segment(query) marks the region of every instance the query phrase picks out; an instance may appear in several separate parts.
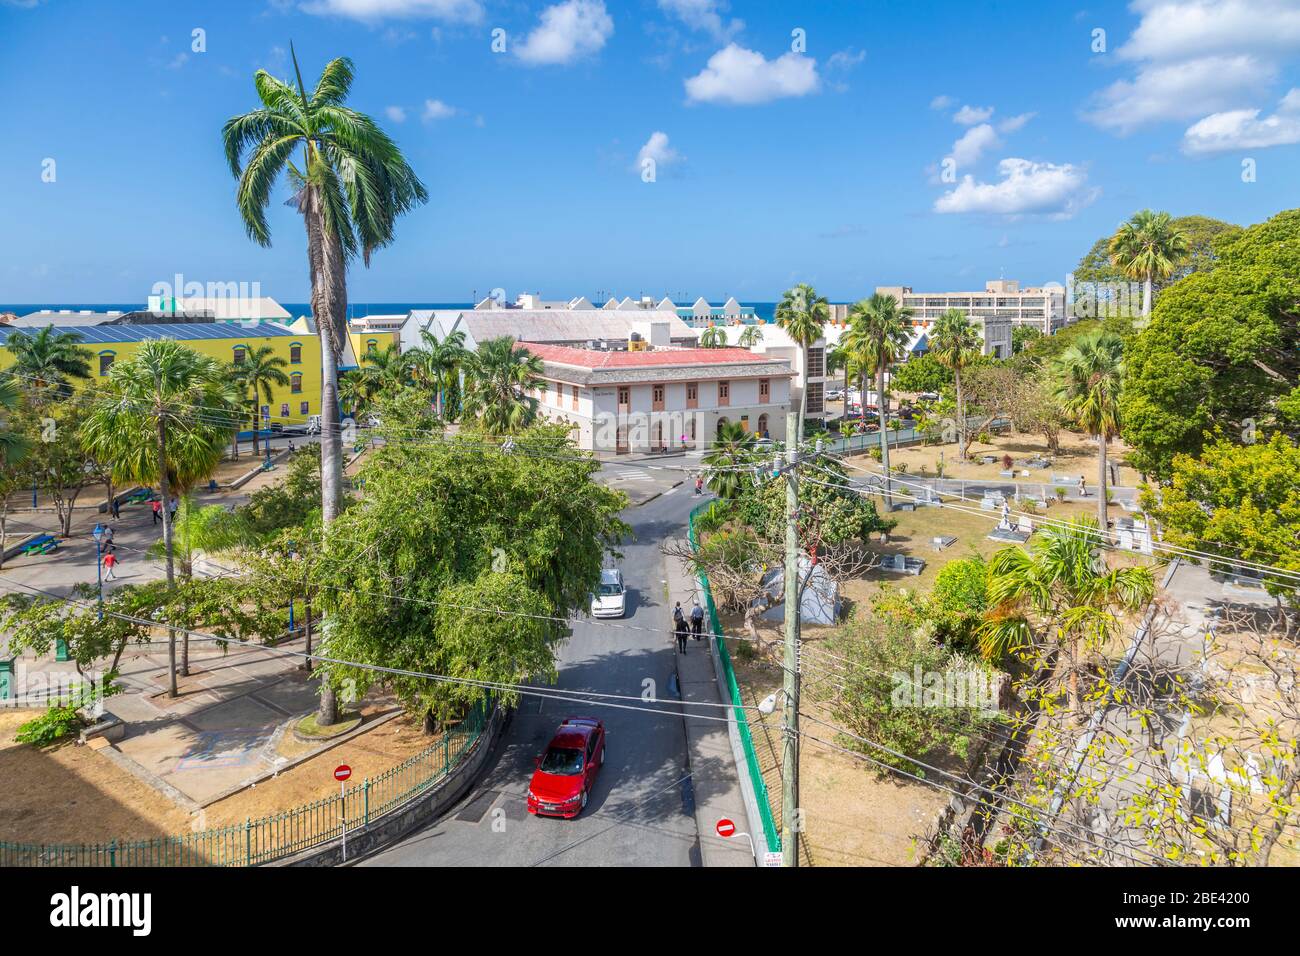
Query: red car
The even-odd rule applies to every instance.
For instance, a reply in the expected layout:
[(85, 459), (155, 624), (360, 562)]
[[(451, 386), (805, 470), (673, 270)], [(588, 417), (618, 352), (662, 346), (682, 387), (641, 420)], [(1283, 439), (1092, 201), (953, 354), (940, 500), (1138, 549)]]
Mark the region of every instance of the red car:
[(527, 808), (530, 813), (571, 819), (579, 815), (587, 805), (590, 791), (605, 757), (605, 732), (602, 721), (589, 717), (569, 717), (563, 721), (543, 755), (537, 758), (535, 770), (528, 789)]

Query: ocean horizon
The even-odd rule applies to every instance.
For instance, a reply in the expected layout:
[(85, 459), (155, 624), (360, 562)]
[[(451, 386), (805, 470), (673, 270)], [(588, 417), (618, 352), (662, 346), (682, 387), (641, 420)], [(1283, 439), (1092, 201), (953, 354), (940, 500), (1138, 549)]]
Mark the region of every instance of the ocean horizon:
[[(103, 312), (110, 311), (126, 312), (146, 309), (146, 303), (20, 303), (16, 304), (0, 304), (0, 313), (11, 312), (20, 316), (39, 311)], [(350, 318), (360, 318), (372, 315), (401, 314), (414, 309), (471, 309), (474, 303), (462, 302), (387, 302), (383, 303), (349, 303), (348, 314)], [(777, 302), (742, 302), (741, 306), (754, 308), (757, 317), (771, 322)], [(282, 307), (294, 317), (310, 314), (310, 303), (283, 302)], [(721, 308), (722, 302), (710, 303)]]

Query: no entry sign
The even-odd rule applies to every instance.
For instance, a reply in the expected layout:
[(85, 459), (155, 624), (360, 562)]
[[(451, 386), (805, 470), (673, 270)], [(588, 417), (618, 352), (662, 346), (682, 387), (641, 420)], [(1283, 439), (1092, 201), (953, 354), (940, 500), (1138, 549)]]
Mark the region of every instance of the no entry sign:
[(716, 825), (716, 831), (721, 837), (728, 838), (734, 835), (737, 830), (733, 821), (726, 818), (721, 818)]
[(334, 772), (334, 778), (341, 782), (346, 781), (350, 777), (352, 772), (349, 765), (344, 764), (335, 768)]

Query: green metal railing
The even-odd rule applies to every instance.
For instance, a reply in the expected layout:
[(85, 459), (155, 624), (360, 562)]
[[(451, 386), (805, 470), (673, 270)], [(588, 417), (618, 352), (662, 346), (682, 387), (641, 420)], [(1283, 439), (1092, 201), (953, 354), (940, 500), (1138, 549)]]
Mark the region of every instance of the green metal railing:
[[(722, 637), (722, 629), (707, 577), (701, 574), (698, 579), (704, 596), (711, 632), (719, 637), (714, 641), (722, 665), (745, 760), (759, 810), (767, 849), (772, 852), (781, 851), (781, 840), (773, 815), (767, 785), (762, 773), (728, 648)], [(697, 514), (709, 506), (707, 502), (692, 509), (688, 521), (688, 537), (693, 550), (698, 544), (695, 523)]]
[(491, 712), (491, 704), (478, 704), (463, 721), (446, 731), (438, 742), (374, 778), (368, 778), (339, 794), (273, 815), (185, 835), (95, 844), (59, 844), (37, 845), (0, 842), (0, 867), (53, 867), (252, 866), (267, 863), (341, 838), (345, 823), (349, 831), (365, 825), (416, 798), (446, 778), (483, 734)]

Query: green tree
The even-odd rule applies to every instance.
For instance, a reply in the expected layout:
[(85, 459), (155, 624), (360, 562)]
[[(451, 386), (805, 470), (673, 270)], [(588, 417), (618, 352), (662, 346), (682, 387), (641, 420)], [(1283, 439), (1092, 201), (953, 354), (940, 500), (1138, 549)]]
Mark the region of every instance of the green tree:
[(320, 446), (316, 442), (294, 450), (288, 461), (285, 476), (281, 481), (266, 485), (253, 492), (249, 501), (238, 509), (244, 522), (256, 538), (269, 539), (284, 530), (308, 524), (313, 516), (319, 516), (320, 508), (318, 492), (320, 483)]
[(369, 384), (371, 397), (383, 393), (394, 393), (411, 384), (411, 362), (410, 357), (401, 353), (400, 346), (394, 343), (368, 353), (363, 357), (360, 372)]
[[(241, 513), (232, 511), (223, 505), (216, 504), (203, 507), (196, 505), (191, 495), (185, 493), (180, 499), (173, 521), (173, 552), (182, 587), (194, 577), (196, 563), (201, 559), (251, 543), (254, 535)], [(189, 634), (187, 630), (182, 636), (179, 671), (184, 677), (189, 675)], [(147, 552), (154, 558), (166, 558), (166, 551), (163, 542), (155, 542)], [(187, 591), (181, 590), (182, 598)]]
[(25, 463), (32, 446), (31, 440), (26, 433), (26, 423), (14, 421), (12, 415), (20, 406), (20, 391), (12, 379), (0, 378), (0, 411), (6, 418), (0, 430), (0, 568), (3, 568), (4, 552), (7, 547), (7, 521), (13, 494), (27, 483), (28, 470)]
[[(226, 121), (222, 131), (226, 160), (237, 181), (236, 204), (250, 239), (265, 247), (272, 242), (266, 213), (277, 181), (286, 172), (306, 228), (312, 310), (322, 345), (322, 516), (327, 527), (337, 514), (342, 493), (343, 456), (338, 417), (337, 369), (347, 341), (346, 267), (359, 255), (367, 267), (374, 252), (394, 242), (396, 220), (428, 199), (427, 192), (393, 140), (370, 117), (344, 105), (354, 80), (353, 62), (345, 57), (329, 61), (312, 91), (307, 91), (291, 44), (296, 84), (290, 85), (259, 69), (253, 79), (260, 107)], [(301, 148), (301, 166), (293, 165), (292, 155)]]
[(1017, 325), (1012, 329), (1012, 353), (1017, 354), (1021, 352), (1030, 344), (1043, 337), (1043, 332), (1037, 326)]
[(65, 397), (70, 394), (71, 380), (86, 380), (90, 378), (90, 352), (78, 344), (82, 339), (79, 333), (58, 330), (52, 325), (42, 328), (33, 335), (20, 331), (11, 331), (5, 341), (5, 347), (14, 357), (14, 365), (5, 373), (17, 379), (21, 387), (31, 395), (35, 403), (42, 404), (52, 398)]
[(421, 330), (422, 345), (410, 353), (411, 371), (418, 384), (431, 391), (435, 395), (437, 415), (441, 419), (447, 419), (446, 395), (453, 382), (459, 382), (459, 373), (466, 363), (469, 354), (465, 347), (465, 333), (458, 329), (451, 332), (440, 341), (427, 330)]
[(797, 434), (793, 437), (797, 444), (802, 444), (807, 407), (807, 373), (809, 366), (809, 350), (812, 344), (822, 337), (830, 318), (828, 299), (823, 296), (819, 296), (811, 285), (802, 282), (784, 293), (776, 308), (774, 316), (776, 322), (802, 350), (805, 383), (801, 390), (800, 413)]
[(63, 536), (70, 535), (77, 499), (86, 488), (102, 481), (103, 473), (100, 465), (79, 432), (79, 427), (93, 406), (93, 400), (85, 391), (77, 393), (63, 401), (45, 403), (39, 409), (39, 417), (27, 417), (28, 430), (26, 470), (53, 502)]
[(360, 369), (352, 369), (340, 375), (338, 385), (338, 396), (342, 407), (349, 416), (356, 417), (366, 410), (373, 396), (373, 381), (367, 378)]
[(1152, 306), (1153, 283), (1172, 275), (1188, 252), (1187, 239), (1174, 224), (1170, 214), (1146, 209), (1135, 214), (1120, 226), (1110, 241), (1109, 248), (1112, 263), (1129, 279), (1143, 282), (1142, 319), (1149, 319)]
[(247, 348), (242, 361), (234, 366), (234, 371), (248, 406), (253, 436), (253, 455), (258, 456), (258, 435), (262, 422), (258, 413), (259, 399), (270, 405), (274, 396), (274, 388), (288, 386), (290, 381), (284, 370), (288, 364), (286, 359), (276, 354), (273, 347), (268, 345)]
[(720, 326), (712, 325), (703, 330), (699, 338), (699, 345), (703, 348), (717, 348), (724, 347), (728, 344), (726, 332), (724, 328)]
[[(876, 391), (879, 404), (880, 442), (882, 470), (886, 477), (883, 486), (883, 501), (886, 512), (892, 510), (892, 499), (889, 486), (890, 476), (888, 429), (889, 404), (885, 389), (885, 377), (891, 365), (905, 354), (911, 331), (912, 309), (900, 305), (894, 296), (878, 293), (868, 299), (856, 303), (850, 311), (849, 328), (844, 337), (847, 346), (856, 351), (860, 348), (868, 353), (876, 376)], [(865, 393), (860, 392), (864, 420), (866, 406)]]
[(746, 469), (757, 463), (756, 437), (739, 422), (726, 422), (719, 427), (716, 435), (702, 459), (706, 482), (710, 490), (720, 498), (729, 500), (739, 497), (753, 477)]
[(891, 382), (895, 390), (900, 392), (917, 393), (929, 392), (938, 393), (955, 383), (953, 371), (939, 361), (934, 354), (927, 352), (912, 356), (894, 370), (891, 376)]
[[(1187, 252), (1167, 279), (1157, 279), (1152, 286), (1157, 299), (1161, 290), (1188, 275), (1214, 268), (1218, 258), (1217, 247), (1220, 239), (1230, 237), (1241, 232), (1241, 226), (1199, 215), (1175, 217), (1171, 223), (1172, 227), (1184, 236), (1187, 244)], [(1113, 235), (1107, 235), (1097, 239), (1072, 273), (1076, 283), (1114, 283), (1126, 280), (1123, 272), (1111, 261), (1110, 244)]]
[(947, 645), (964, 651), (976, 649), (975, 634), (989, 605), (988, 592), (988, 567), (982, 557), (975, 555), (969, 558), (950, 561), (940, 569), (926, 603), (925, 616), (935, 624), (935, 635)]
[(1212, 270), (1197, 272), (1168, 288), (1161, 296), (1150, 322), (1126, 348), (1127, 374), (1122, 405), (1126, 441), (1135, 449), (1129, 460), (1145, 474), (1162, 480), (1168, 477), (1176, 454), (1199, 456), (1206, 434), (1219, 430), (1228, 437), (1280, 431), (1294, 438), (1300, 435), (1300, 419), (1288, 417), (1286, 409), (1300, 396), (1300, 327), (1294, 318), (1300, 310), (1300, 210), (1290, 210), (1217, 243), (1218, 260)]
[(1121, 434), (1120, 396), (1124, 371), (1123, 341), (1117, 336), (1104, 332), (1081, 340), (1071, 347), (1056, 363), (1055, 370), (1058, 380), (1056, 394), (1064, 418), (1098, 440), (1098, 519), (1103, 539), (1108, 536), (1107, 451), (1109, 442)]
[(1099, 528), (1088, 518), (1076, 518), (1065, 524), (1044, 527), (1030, 552), (1016, 545), (995, 551), (988, 568), (988, 597), (990, 608), (977, 631), (984, 658), (997, 662), (1016, 652), (1038, 669), (1055, 668), (1052, 656), (1057, 650), (1066, 654), (1065, 675), (1070, 712), (1081, 717), (1079, 688), (1080, 652), (1103, 647), (1121, 626), (1121, 612), (1137, 610), (1153, 597), (1156, 585), (1150, 567), (1108, 568), (1099, 556)]
[(761, 324), (750, 324), (745, 327), (740, 334), (737, 341), (737, 346), (745, 348), (752, 348), (762, 343), (763, 339), (763, 330)]
[[(1169, 483), (1156, 494), (1149, 490), (1142, 499), (1148, 514), (1160, 524), (1166, 542), (1177, 547), (1221, 555), (1227, 558), (1271, 566), (1295, 573), (1300, 570), (1300, 449), (1294, 440), (1276, 433), (1263, 441), (1243, 446), (1218, 435), (1197, 458), (1185, 454), (1174, 456)], [(1270, 593), (1295, 603), (1297, 584), (1293, 578), (1264, 573), (1264, 584)], [(1230, 566), (1210, 563), (1210, 570), (1232, 570)]]
[(965, 400), (962, 383), (962, 372), (981, 358), (982, 342), (980, 331), (961, 309), (948, 309), (934, 322), (929, 338), (929, 352), (944, 366), (952, 371), (956, 396), (956, 425), (959, 459), (965, 460), (967, 452), (967, 430)]
[[(617, 515), (627, 505), (625, 496), (596, 482), (600, 464), (566, 443), (564, 425), (541, 425), (515, 435), (514, 453), (484, 448), (482, 435), (470, 430), (443, 443), (392, 442), (377, 447), (361, 469), (366, 491), (365, 506), (345, 510), (327, 536), (317, 584), (321, 602), (332, 623), (327, 645), (334, 658), (459, 678), (516, 683), (554, 674), (553, 647), (567, 632), (566, 619), (587, 606), (606, 557), (630, 531)], [(336, 681), (353, 677), (362, 691), (382, 679), (429, 728), (464, 715), (466, 707), (486, 697), (483, 688), (415, 678), (391, 677), (341, 665), (323, 664)], [(500, 697), (510, 704), (516, 695), (504, 692)]]
[(529, 393), (540, 388), (544, 381), (542, 360), (508, 336), (483, 341), (467, 362), (467, 393), (465, 399), (465, 413), (476, 420), (492, 436), (517, 433), (530, 425), (537, 418), (538, 399)]
[[(167, 587), (175, 583), (174, 528), (167, 502), (209, 475), (221, 459), (225, 444), (238, 422), (239, 396), (232, 392), (221, 365), (167, 338), (145, 342), (131, 360), (112, 365), (106, 389), (98, 396), (81, 430), (81, 439), (94, 457), (111, 465), (114, 481), (158, 484), (164, 504), (162, 511)], [(177, 696), (176, 631), (169, 628), (169, 696)]]

